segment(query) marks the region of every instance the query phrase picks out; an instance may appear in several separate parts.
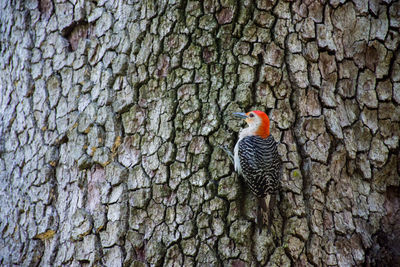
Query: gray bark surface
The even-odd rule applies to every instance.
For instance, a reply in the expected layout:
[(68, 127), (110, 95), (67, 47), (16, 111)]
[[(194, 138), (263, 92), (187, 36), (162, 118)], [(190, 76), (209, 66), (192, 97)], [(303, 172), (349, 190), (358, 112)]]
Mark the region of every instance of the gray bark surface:
[[(267, 1), (150, 1), (17, 0), (0, 2), (0, 266), (78, 266), (82, 265), (129, 266), (309, 266), (400, 265), (400, 33), (400, 2), (391, 0)], [(255, 222), (257, 201), (236, 175), (228, 158), (218, 145), (233, 147), (243, 123), (233, 118), (232, 113), (271, 108), (271, 134), (280, 142), (279, 153), (285, 163), (281, 189), (273, 213), (271, 233), (264, 227), (259, 233)]]

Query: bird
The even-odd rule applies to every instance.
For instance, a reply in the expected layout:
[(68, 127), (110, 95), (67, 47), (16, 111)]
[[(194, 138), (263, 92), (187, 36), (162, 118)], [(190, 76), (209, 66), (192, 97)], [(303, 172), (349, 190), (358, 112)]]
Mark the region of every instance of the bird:
[[(249, 126), (241, 130), (239, 134), (239, 138), (234, 148), (234, 154), (225, 147), (223, 148), (234, 164), (235, 171), (241, 176), (252, 193), (258, 198), (259, 204), (257, 220), (261, 232), (262, 221), (267, 221), (268, 231), (270, 230), (272, 210), (271, 205), (275, 205), (276, 201), (276, 194), (280, 186), (280, 182), (282, 175), (282, 162), (277, 149), (278, 144), (270, 133), (270, 121), (268, 115), (264, 112), (259, 110), (256, 110), (245, 113), (237, 112), (232, 114), (237, 118), (244, 119)], [(267, 218), (263, 214), (260, 208), (266, 213), (268, 213)]]

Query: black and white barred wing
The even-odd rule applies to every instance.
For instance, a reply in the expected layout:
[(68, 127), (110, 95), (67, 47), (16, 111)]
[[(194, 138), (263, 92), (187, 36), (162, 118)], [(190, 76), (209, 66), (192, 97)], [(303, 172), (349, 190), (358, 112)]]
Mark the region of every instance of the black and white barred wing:
[(259, 197), (265, 197), (268, 193), (271, 194), (275, 192), (278, 188), (280, 179), (282, 174), (282, 164), (277, 149), (277, 144), (272, 136), (267, 137), (266, 139), (256, 136), (248, 136), (239, 141), (239, 157), (242, 175), (245, 181), (255, 195)]

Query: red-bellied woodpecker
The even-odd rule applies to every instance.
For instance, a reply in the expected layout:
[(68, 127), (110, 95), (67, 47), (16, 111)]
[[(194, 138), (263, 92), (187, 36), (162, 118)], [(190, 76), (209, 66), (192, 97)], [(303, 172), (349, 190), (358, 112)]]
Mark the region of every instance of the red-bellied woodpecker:
[[(270, 134), (270, 122), (268, 116), (264, 112), (256, 110), (246, 113), (234, 113), (235, 116), (244, 119), (247, 123), (249, 127), (242, 129), (239, 134), (239, 139), (235, 146), (233, 154), (225, 149), (230, 156), (234, 163), (235, 169), (244, 180), (254, 195), (259, 197), (260, 207), (271, 215), (272, 207), (266, 207), (270, 204), (275, 204), (275, 194), (279, 187), (280, 181), (282, 174), (282, 165), (280, 157), (277, 150), (277, 143)], [(272, 196), (271, 201), (267, 199), (268, 204), (265, 203), (265, 196)], [(261, 222), (261, 213), (259, 213), (257, 218), (259, 226)], [(268, 220), (268, 229), (270, 226), (270, 218), (264, 218)]]

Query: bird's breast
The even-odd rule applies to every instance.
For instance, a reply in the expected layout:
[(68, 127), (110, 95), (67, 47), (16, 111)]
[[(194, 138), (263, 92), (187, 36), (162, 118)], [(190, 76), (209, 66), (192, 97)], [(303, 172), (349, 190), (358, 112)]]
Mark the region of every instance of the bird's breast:
[(238, 141), (235, 146), (234, 151), (234, 161), (235, 171), (239, 174), (241, 174), (241, 170), (239, 156), (239, 141)]

